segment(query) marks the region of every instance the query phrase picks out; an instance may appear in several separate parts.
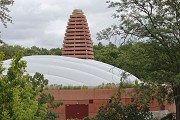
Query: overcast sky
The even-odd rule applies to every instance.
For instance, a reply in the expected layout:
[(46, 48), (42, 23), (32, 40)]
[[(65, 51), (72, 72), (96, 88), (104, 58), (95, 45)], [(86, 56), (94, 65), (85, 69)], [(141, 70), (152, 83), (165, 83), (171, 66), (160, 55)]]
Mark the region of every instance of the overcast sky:
[(63, 40), (65, 31), (69, 17), (74, 9), (82, 9), (87, 19), (89, 26), (93, 43), (96, 44), (98, 43), (96, 39), (96, 33), (105, 28), (115, 23), (112, 17), (111, 17), (114, 11), (111, 9), (107, 9), (108, 5), (105, 0), (15, 0), (14, 6), (10, 7), (11, 11), (10, 15), (12, 16), (13, 24), (8, 24), (8, 28), (5, 28), (0, 24), (1, 31), (0, 35), (2, 40), (7, 43), (13, 45), (20, 45), (26, 47), (30, 47), (34, 45), (38, 47), (41, 47), (49, 49), (52, 48), (62, 47)]

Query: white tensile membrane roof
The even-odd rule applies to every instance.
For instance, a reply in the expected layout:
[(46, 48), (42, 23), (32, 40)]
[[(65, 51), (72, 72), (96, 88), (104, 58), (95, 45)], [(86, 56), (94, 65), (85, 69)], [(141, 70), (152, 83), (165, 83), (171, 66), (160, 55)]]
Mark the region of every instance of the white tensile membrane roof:
[[(31, 75), (33, 75), (37, 72), (44, 74), (44, 77), (49, 80), (49, 85), (53, 84), (67, 86), (96, 86), (104, 84), (113, 83), (119, 83), (122, 78), (122, 74), (127, 74), (127, 78), (125, 80), (128, 82), (134, 83), (134, 81), (138, 79), (134, 76), (128, 73), (123, 70), (108, 64), (101, 62), (93, 60), (88, 60), (61, 56), (43, 55), (38, 55), (36, 56), (28, 56), (21, 58), (26, 61), (27, 61), (27, 69), (26, 67), (27, 72)], [(11, 60), (5, 60), (3, 64), (4, 68), (8, 68), (11, 62)]]

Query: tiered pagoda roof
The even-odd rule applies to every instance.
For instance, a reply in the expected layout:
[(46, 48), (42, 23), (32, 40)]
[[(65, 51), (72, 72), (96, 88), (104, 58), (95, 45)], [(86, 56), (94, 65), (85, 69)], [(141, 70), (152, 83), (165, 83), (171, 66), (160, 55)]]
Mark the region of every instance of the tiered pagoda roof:
[(77, 9), (75, 10), (74, 10), (70, 16), (70, 18), (67, 27), (64, 39), (64, 42), (62, 50), (62, 56), (75, 57), (75, 58), (86, 59), (94, 59), (93, 47), (92, 42), (90, 35), (90, 33), (87, 21), (85, 16), (82, 10)]

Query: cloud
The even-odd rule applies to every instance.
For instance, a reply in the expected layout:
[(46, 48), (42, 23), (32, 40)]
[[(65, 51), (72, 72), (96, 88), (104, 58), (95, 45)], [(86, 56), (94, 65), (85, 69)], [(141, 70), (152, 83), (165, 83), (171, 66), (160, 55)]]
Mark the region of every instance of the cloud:
[[(82, 9), (86, 15), (89, 26), (91, 32), (91, 36), (93, 40), (94, 43), (97, 43), (96, 37), (96, 33), (105, 28), (109, 26), (114, 22), (111, 16), (113, 12), (113, 10), (107, 8), (107, 3), (106, 5), (105, 0), (73, 0), (16, 0), (14, 5), (10, 8), (11, 10), (11, 15), (13, 19), (13, 24), (8, 24), (8, 28), (4, 29), (6, 28), (1, 29), (1, 39), (2, 39), (7, 43), (13, 45), (21, 45), (25, 47), (30, 47), (34, 45), (40, 47), (48, 48), (53, 48), (62, 47), (63, 40), (65, 31), (69, 17), (74, 9)], [(2, 28), (2, 24), (0, 27)]]

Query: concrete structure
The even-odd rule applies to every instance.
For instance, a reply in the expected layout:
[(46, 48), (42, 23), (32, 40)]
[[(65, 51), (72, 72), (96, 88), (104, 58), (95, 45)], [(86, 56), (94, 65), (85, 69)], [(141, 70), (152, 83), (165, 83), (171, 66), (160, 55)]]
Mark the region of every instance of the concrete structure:
[(75, 58), (86, 59), (94, 59), (93, 48), (92, 41), (90, 35), (90, 33), (87, 21), (85, 16), (82, 10), (77, 9), (72, 12), (72, 16), (71, 14), (70, 17), (66, 31), (64, 39), (64, 42), (62, 50), (62, 56), (75, 57)]

